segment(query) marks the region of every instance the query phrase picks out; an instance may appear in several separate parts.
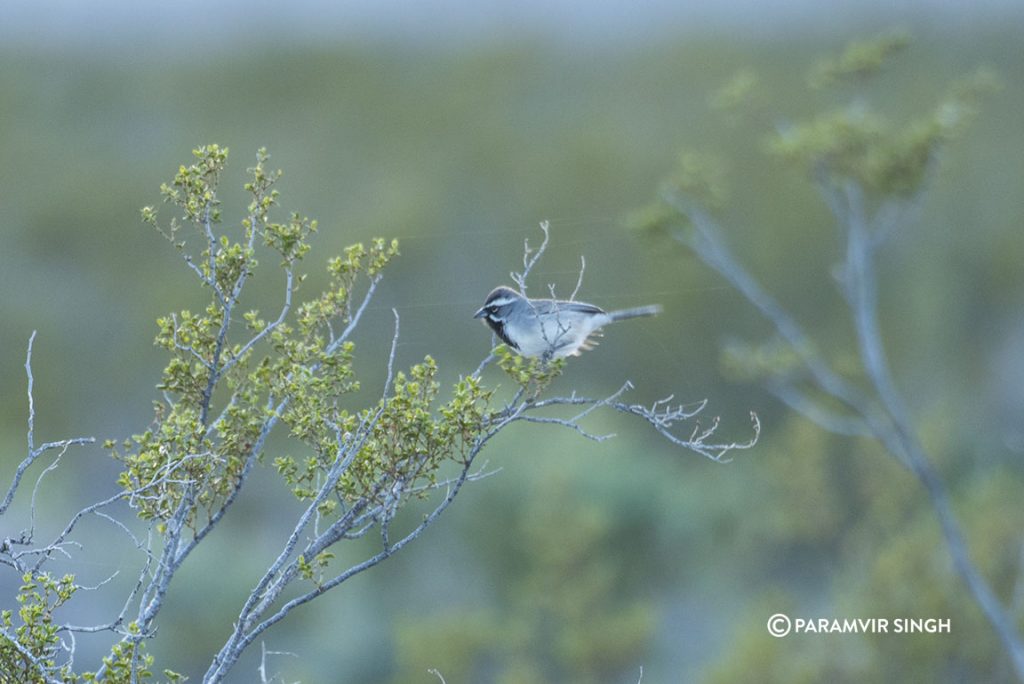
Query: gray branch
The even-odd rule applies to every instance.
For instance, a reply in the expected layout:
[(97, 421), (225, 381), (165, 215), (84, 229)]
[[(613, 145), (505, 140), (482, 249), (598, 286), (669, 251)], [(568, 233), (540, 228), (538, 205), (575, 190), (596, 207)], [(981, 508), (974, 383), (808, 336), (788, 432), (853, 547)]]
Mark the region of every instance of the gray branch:
[[(818, 188), (846, 238), (846, 252), (840, 282), (856, 331), (860, 359), (871, 386), (871, 393), (865, 393), (842, 378), (816, 353), (809, 337), (787, 310), (771, 297), (733, 256), (722, 239), (720, 226), (701, 208), (675, 195), (664, 198), (691, 223), (691, 230), (681, 229), (674, 233), (675, 238), (691, 248), (699, 258), (736, 288), (773, 326), (798, 357), (818, 389), (851, 409), (853, 417), (837, 414), (816, 403), (779, 378), (769, 380), (769, 389), (788, 405), (826, 429), (839, 434), (860, 434), (866, 429), (902, 464), (914, 474), (925, 490), (938, 521), (955, 568), (1003, 644), (1019, 680), (1024, 682), (1024, 646), (1014, 621), (971, 560), (945, 488), (917, 436), (909, 409), (897, 388), (883, 346), (877, 311), (878, 285), (873, 262), (879, 246), (894, 229), (919, 212), (926, 183), (909, 199), (887, 199), (872, 217), (867, 211), (863, 188), (851, 179), (835, 179), (823, 164), (816, 173)], [(934, 161), (925, 177), (930, 176)]]

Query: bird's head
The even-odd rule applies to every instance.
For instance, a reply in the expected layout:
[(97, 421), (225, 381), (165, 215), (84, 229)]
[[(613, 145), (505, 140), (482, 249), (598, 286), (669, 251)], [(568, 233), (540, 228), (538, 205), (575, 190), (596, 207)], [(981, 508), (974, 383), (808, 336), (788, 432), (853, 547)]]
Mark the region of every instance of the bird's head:
[(491, 291), (487, 297), (482, 307), (475, 312), (474, 318), (478, 319), (482, 318), (492, 322), (496, 322), (504, 320), (507, 316), (509, 311), (512, 306), (523, 299), (520, 294), (508, 287), (500, 286)]

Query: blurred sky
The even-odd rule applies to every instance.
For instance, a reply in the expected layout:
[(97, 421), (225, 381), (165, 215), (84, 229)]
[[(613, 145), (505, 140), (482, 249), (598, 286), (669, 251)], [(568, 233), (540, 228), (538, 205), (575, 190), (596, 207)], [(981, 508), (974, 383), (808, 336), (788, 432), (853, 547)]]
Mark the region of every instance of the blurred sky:
[(826, 32), (860, 22), (932, 22), (940, 27), (1024, 18), (1024, 4), (1018, 0), (842, 0), (827, 3), (817, 0), (610, 0), (599, 2), (584, 0), (293, 0), (285, 2), (258, 0), (179, 0), (164, 2), (141, 0), (4, 0), (0, 5), (0, 38), (9, 44), (23, 42), (46, 48), (105, 48), (115, 50), (161, 46), (169, 50), (183, 47), (184, 36), (189, 36), (189, 55), (200, 45), (224, 47), (225, 41), (246, 43), (259, 30), (264, 41), (269, 27), (277, 37), (298, 36), (304, 41), (367, 41), (396, 40), (415, 43), (469, 43), (492, 40), (504, 33), (528, 32), (572, 43), (589, 42), (630, 44), (662, 35), (678, 35), (680, 31), (735, 30), (791, 37), (794, 30)]

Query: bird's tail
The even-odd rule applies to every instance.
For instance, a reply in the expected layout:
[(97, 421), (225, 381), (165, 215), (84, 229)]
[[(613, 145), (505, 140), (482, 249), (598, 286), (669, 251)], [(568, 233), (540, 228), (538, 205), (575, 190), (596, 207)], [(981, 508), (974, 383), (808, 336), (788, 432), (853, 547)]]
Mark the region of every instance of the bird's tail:
[(612, 321), (618, 321), (641, 317), (653, 316), (661, 313), (662, 309), (661, 305), (651, 305), (610, 312), (608, 314)]

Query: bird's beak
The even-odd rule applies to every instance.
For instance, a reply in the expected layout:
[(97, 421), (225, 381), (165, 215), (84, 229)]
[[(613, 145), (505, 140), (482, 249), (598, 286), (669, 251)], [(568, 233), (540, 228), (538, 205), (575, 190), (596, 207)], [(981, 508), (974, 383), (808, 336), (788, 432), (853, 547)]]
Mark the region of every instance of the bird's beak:
[(483, 318), (486, 314), (486, 307), (482, 307), (476, 311), (473, 317), (474, 319), (478, 319)]

